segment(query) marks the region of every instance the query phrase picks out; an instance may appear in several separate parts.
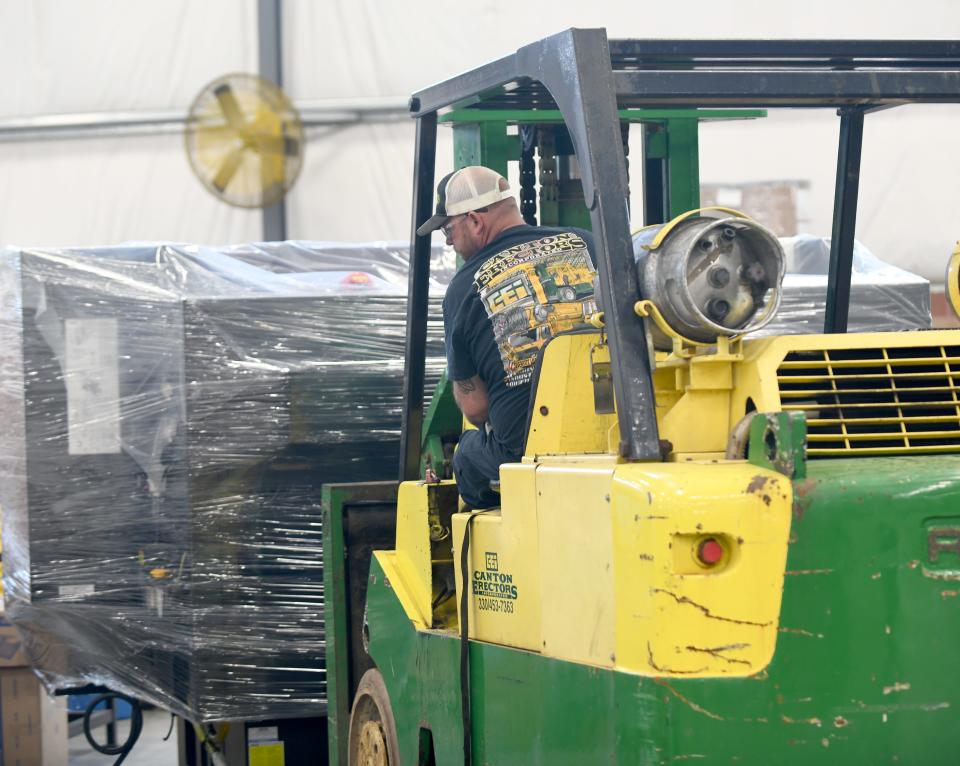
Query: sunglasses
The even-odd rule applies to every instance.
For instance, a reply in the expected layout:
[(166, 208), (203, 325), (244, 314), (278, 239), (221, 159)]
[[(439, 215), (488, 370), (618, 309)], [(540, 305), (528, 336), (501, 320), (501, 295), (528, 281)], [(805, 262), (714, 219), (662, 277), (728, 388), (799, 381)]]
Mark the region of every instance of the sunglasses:
[(448, 220), (447, 223), (442, 226), (441, 229), (445, 237), (450, 237), (454, 228), (455, 222), (460, 219), (466, 217), (470, 213), (465, 213), (453, 217)]

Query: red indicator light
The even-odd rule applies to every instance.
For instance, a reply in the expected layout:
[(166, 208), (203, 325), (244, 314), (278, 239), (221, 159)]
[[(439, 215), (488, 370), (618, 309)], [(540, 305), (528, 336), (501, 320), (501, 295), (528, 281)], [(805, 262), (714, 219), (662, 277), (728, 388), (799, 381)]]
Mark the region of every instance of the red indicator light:
[(713, 566), (720, 562), (724, 555), (724, 550), (721, 544), (714, 538), (707, 538), (698, 545), (697, 552), (697, 556), (702, 563), (708, 566)]
[(370, 285), (372, 282), (370, 275), (362, 272), (352, 272), (342, 279), (342, 284), (357, 285)]

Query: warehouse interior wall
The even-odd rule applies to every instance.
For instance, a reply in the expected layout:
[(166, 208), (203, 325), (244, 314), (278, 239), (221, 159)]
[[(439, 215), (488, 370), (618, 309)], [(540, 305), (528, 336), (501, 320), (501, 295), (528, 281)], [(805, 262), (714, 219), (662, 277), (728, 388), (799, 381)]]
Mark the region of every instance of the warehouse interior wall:
[[(297, 105), (380, 99), (404, 101), (412, 91), (509, 52), (529, 41), (571, 26), (605, 26), (610, 37), (923, 38), (960, 38), (960, 2), (944, 0), (779, 3), (737, 0), (725, 4), (688, 0), (682, 6), (609, 0), (512, 3), (484, 0), (467, 5), (447, 5), (428, 0), (283, 0), (284, 88)], [(224, 73), (257, 69), (257, 0), (38, 0), (0, 3), (0, 122), (92, 113), (185, 111), (204, 84)], [(95, 133), (85, 137), (0, 140), (0, 244), (60, 246), (113, 244), (133, 239), (227, 244), (261, 239), (261, 213), (231, 207), (211, 196), (192, 175), (179, 128), (136, 135)], [(960, 208), (954, 182), (960, 175), (960, 107), (931, 105), (871, 114), (866, 121), (858, 236), (876, 255), (939, 282), (949, 250), (960, 237)], [(287, 199), (289, 238), (348, 242), (408, 238), (414, 125), (403, 119), (309, 128), (303, 171)], [(809, 183), (805, 217), (813, 233), (829, 235), (839, 121), (833, 112), (776, 111), (761, 121), (705, 124), (701, 130), (701, 175), (704, 183), (741, 183), (787, 179)], [(441, 128), (445, 141), (438, 153), (438, 174), (453, 166), (449, 132)]]

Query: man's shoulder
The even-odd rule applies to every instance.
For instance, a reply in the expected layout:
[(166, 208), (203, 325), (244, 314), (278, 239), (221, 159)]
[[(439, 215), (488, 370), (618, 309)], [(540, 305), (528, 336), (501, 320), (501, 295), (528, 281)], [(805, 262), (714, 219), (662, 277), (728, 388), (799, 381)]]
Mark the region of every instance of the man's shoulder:
[(507, 230), (501, 234), (500, 238), (517, 237), (515, 238), (534, 239), (564, 235), (574, 234), (586, 239), (592, 239), (592, 234), (587, 230), (576, 227), (562, 226), (564, 227), (522, 225)]
[(481, 261), (517, 246), (526, 245), (532, 242), (562, 238), (581, 239), (592, 252), (593, 246), (593, 236), (588, 230), (572, 227), (553, 227), (524, 225), (508, 229), (487, 245), (476, 260)]
[(449, 302), (455, 304), (459, 304), (463, 299), (465, 293), (469, 293), (474, 279), (473, 275), (477, 265), (472, 260), (463, 264), (450, 281), (447, 287), (443, 301), (445, 305)]

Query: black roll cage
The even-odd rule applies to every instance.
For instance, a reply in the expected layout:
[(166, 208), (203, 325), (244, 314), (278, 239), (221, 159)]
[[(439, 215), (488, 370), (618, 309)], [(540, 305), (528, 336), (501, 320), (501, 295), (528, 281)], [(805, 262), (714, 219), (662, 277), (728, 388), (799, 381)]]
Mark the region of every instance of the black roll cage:
[(649, 355), (644, 324), (633, 308), (640, 294), (633, 256), (627, 200), (628, 188), (618, 109), (660, 107), (832, 107), (838, 111), (840, 126), (825, 332), (846, 332), (864, 119), (869, 112), (910, 103), (960, 103), (960, 41), (750, 40), (608, 40), (604, 29), (570, 29), (525, 46), (509, 55), (414, 93), (410, 101), (411, 116), (417, 119), (401, 448), (401, 480), (419, 477), (431, 237), (416, 237), (416, 228), (432, 215), (438, 111), (451, 108), (506, 109), (560, 109), (575, 149), (595, 239), (601, 303), (605, 313), (623, 457), (632, 460), (660, 460), (660, 450)]

